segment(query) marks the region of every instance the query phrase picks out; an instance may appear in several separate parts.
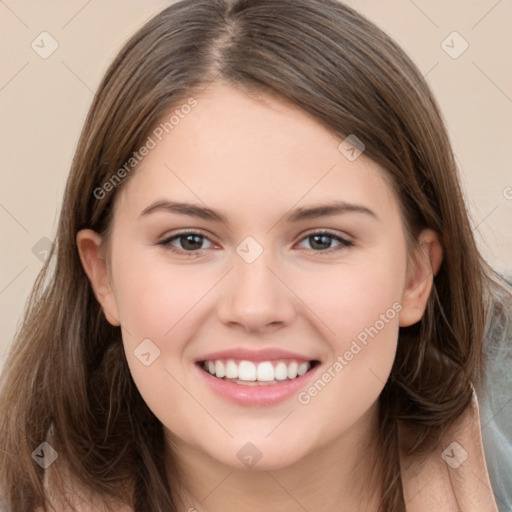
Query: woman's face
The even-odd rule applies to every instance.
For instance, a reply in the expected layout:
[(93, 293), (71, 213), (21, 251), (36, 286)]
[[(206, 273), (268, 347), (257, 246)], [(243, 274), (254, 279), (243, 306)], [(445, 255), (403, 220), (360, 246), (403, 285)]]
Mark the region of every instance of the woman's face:
[(127, 360), (138, 390), (172, 439), (233, 467), (282, 468), (342, 439), (355, 439), (376, 411), (376, 401), (388, 377), (394, 359), (399, 326), (412, 322), (415, 313), (404, 299), (410, 291), (405, 235), (397, 202), (379, 167), (336, 137), (305, 112), (265, 95), (258, 100), (226, 85), (213, 84), (196, 98), (197, 106), (186, 111), (167, 133), (150, 134), (155, 143), (117, 197), (108, 254), (110, 280), (107, 288), (95, 289), (111, 323), (121, 323)]

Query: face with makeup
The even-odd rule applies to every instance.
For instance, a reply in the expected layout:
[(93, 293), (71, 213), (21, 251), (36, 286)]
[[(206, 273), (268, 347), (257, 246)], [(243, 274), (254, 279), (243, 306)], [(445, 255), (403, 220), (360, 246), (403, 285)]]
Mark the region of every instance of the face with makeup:
[(413, 324), (421, 319), (441, 253), (435, 234), (427, 229), (421, 235), (416, 259), (411, 258), (398, 202), (385, 171), (363, 155), (353, 160), (338, 148), (341, 140), (301, 109), (273, 97), (248, 95), (228, 85), (216, 83), (195, 97), (198, 105), (151, 150), (117, 195), (111, 232), (107, 242), (88, 229), (80, 232), (77, 239), (83, 264), (109, 322), (121, 326), (127, 360), (139, 392), (181, 451), (243, 470), (257, 461), (256, 469), (285, 468), (327, 448), (358, 446), (374, 431), (377, 400), (393, 365), (399, 327)]

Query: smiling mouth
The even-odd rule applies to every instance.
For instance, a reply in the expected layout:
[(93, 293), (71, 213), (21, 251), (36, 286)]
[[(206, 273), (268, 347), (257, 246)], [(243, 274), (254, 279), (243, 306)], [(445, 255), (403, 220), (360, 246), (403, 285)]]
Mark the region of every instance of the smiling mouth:
[(197, 363), (202, 370), (219, 379), (237, 384), (250, 386), (273, 385), (285, 383), (300, 378), (321, 362), (317, 361), (297, 361), (292, 359), (286, 360), (253, 362), (248, 360), (219, 359), (210, 361), (200, 361)]

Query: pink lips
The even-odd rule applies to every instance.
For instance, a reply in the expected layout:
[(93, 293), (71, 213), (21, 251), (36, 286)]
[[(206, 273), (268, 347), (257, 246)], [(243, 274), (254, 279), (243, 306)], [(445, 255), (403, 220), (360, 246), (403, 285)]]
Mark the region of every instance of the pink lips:
[(196, 362), (203, 361), (211, 361), (219, 359), (247, 360), (254, 361), (267, 361), (287, 359), (297, 360), (299, 362), (305, 362), (313, 360), (314, 358), (309, 357), (281, 349), (272, 349), (252, 350), (239, 348), (221, 351), (208, 354), (196, 360)]
[[(205, 382), (214, 393), (230, 401), (243, 406), (269, 406), (277, 404), (297, 395), (301, 390), (305, 389), (308, 383), (317, 372), (319, 365), (315, 359), (285, 350), (275, 349), (250, 350), (245, 349), (231, 349), (208, 354), (196, 360), (196, 367)], [(202, 361), (213, 361), (231, 359), (236, 361), (245, 360), (256, 362), (281, 360), (294, 360), (300, 362), (316, 361), (307, 373), (294, 379), (281, 381), (275, 384), (257, 385), (249, 385), (239, 384), (215, 377), (202, 368)]]

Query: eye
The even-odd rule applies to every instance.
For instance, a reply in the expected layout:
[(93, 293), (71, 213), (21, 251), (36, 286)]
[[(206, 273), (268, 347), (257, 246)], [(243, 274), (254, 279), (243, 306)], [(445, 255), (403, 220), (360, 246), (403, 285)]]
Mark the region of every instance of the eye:
[[(318, 252), (329, 253), (353, 246), (352, 242), (336, 234), (326, 231), (319, 231), (310, 233), (301, 241), (308, 241), (311, 245), (313, 251)], [(332, 241), (337, 241), (337, 245), (332, 246)]]
[[(203, 250), (209, 248), (213, 245), (206, 235), (196, 231), (183, 231), (170, 236), (157, 244), (160, 245), (174, 253), (191, 257), (199, 256)], [(311, 245), (311, 250), (318, 253), (329, 253), (353, 246), (352, 242), (336, 234), (326, 231), (319, 231), (308, 234), (301, 242), (308, 241)], [(206, 248), (202, 247), (205, 240), (210, 242), (211, 246)], [(338, 242), (333, 247), (333, 241)]]
[[(158, 245), (162, 246), (172, 252), (188, 256), (197, 256), (205, 249), (202, 245), (205, 240), (210, 240), (204, 235), (195, 231), (183, 231), (173, 235), (173, 236), (167, 238), (158, 243)], [(181, 246), (179, 248), (175, 245)]]

